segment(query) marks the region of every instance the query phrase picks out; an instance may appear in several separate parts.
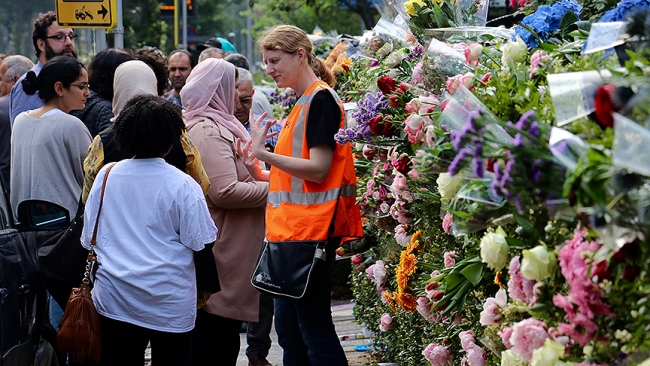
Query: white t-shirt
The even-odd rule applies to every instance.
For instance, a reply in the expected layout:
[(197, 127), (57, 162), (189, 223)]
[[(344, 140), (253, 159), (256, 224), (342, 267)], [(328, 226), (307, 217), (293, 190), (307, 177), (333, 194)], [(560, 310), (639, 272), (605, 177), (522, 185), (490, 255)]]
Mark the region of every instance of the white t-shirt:
[[(218, 231), (211, 218), (200, 186), (188, 175), (168, 164), (162, 158), (122, 160), (112, 169), (107, 180), (103, 204), (98, 226), (96, 250), (99, 264), (92, 294), (98, 313), (109, 318), (164, 332), (182, 333), (193, 329), (196, 315), (196, 301), (197, 291), (193, 252), (203, 249), (205, 244), (214, 242)], [(99, 173), (89, 194), (85, 209), (84, 227), (81, 240), (84, 247), (89, 248), (101, 193), (102, 182), (107, 168), (106, 165)]]

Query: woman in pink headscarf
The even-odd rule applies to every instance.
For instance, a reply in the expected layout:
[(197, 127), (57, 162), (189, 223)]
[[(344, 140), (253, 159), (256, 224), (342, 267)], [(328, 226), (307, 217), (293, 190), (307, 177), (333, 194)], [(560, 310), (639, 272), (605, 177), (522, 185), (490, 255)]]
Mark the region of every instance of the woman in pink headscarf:
[(266, 199), (270, 183), (255, 180), (249, 173), (245, 165), (236, 153), (239, 141), (245, 143), (251, 138), (243, 125), (234, 117), (235, 104), (238, 97), (236, 68), (231, 64), (220, 59), (211, 58), (204, 61), (193, 69), (180, 93), (185, 110), (183, 116), (191, 139), (197, 147), (203, 159), (203, 164), (211, 183), (207, 198), (208, 207), (215, 224), (220, 231), (213, 250), (220, 278), (221, 291), (211, 296), (206, 305), (198, 311), (196, 323), (193, 333), (193, 365), (236, 365), (240, 347), (239, 331), (243, 321), (258, 322), (259, 294), (249, 283), (264, 237), (264, 227)]

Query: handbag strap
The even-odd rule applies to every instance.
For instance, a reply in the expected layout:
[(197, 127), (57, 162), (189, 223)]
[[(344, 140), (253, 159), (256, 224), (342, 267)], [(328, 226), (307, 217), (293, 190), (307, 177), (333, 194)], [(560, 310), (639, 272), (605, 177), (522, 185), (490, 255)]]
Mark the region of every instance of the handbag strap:
[(96, 239), (98, 227), (98, 224), (102, 207), (103, 205), (103, 201), (105, 190), (106, 183), (110, 172), (115, 165), (117, 163), (112, 163), (108, 168), (105, 175), (103, 180), (101, 192), (99, 205), (94, 226), (93, 233), (92, 237), (90, 241), (90, 245), (92, 246), (96, 245)]
[(102, 183), (102, 187), (100, 196), (100, 200), (93, 231), (92, 237), (90, 241), (90, 249), (87, 257), (87, 261), (84, 276), (82, 280), (82, 285), (90, 283), (91, 271), (94, 278), (98, 267), (96, 263), (95, 264), (97, 258), (95, 253), (94, 248), (96, 244), (96, 240), (98, 225), (99, 220), (102, 207), (106, 184), (109, 173), (116, 163), (113, 163), (108, 167)]

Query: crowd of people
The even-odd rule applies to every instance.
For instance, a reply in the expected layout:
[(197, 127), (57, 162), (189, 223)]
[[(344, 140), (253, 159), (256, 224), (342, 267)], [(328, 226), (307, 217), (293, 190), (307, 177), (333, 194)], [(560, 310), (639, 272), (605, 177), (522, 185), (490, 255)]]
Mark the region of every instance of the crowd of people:
[[(188, 50), (175, 50), (166, 57), (158, 50), (147, 46), (136, 50), (104, 49), (86, 66), (77, 60), (74, 30), (58, 25), (55, 12), (48, 12), (35, 19), (32, 39), (38, 63), (16, 54), (0, 60), (0, 176), (9, 194), (14, 215), (19, 203), (29, 198), (55, 202), (74, 216), (80, 201), (85, 203), (85, 222), (80, 245), (89, 248), (96, 229), (97, 269), (92, 293), (104, 333), (102, 365), (143, 365), (145, 348), (151, 343), (153, 365), (237, 365), (242, 322), (247, 324), (249, 366), (268, 365), (271, 326), (274, 320), (285, 365), (348, 365), (334, 329), (330, 307), (330, 265), (343, 238), (362, 236), (360, 216), (355, 201), (355, 175), (350, 144), (337, 144), (333, 137), (347, 122), (341, 101), (332, 88), (336, 80), (323, 61), (313, 56), (311, 43), (305, 32), (294, 26), (282, 25), (269, 29), (259, 42), (267, 72), (280, 88), (292, 88), (300, 97), (289, 117), (283, 122), (273, 120), (273, 111), (264, 93), (255, 89), (247, 58), (212, 38), (201, 46), (197, 65)], [(326, 241), (327, 260), (317, 264), (305, 297), (294, 301), (272, 299), (253, 288), (250, 280), (264, 241)], [(218, 272), (220, 290), (207, 298), (198, 310), (193, 252), (212, 251)], [(66, 304), (50, 299), (49, 322), (56, 328)], [(94, 219), (101, 206), (102, 214), (97, 226)]]

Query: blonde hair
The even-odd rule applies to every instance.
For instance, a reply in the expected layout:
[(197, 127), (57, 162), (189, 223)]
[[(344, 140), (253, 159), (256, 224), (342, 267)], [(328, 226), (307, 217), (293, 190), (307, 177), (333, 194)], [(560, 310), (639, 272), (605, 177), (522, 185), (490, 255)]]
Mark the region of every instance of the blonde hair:
[(278, 25), (266, 31), (262, 37), (258, 42), (261, 50), (279, 50), (293, 54), (301, 47), (305, 50), (309, 64), (316, 76), (332, 87), (336, 86), (336, 80), (334, 76), (323, 60), (316, 57), (312, 52), (313, 46), (306, 33), (301, 29), (297, 27), (289, 25)]

